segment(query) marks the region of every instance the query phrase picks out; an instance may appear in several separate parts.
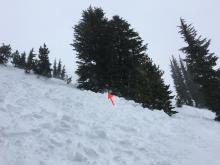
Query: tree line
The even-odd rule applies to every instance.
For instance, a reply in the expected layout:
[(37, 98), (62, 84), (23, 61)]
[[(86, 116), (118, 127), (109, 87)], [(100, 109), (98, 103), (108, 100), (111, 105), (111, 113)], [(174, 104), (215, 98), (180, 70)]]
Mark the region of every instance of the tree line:
[(187, 45), (179, 50), (185, 55), (184, 59), (179, 58), (179, 62), (172, 56), (171, 63), (171, 69), (172, 75), (174, 82), (175, 88), (177, 93), (176, 100), (177, 105), (180, 106), (184, 104), (203, 108), (207, 108), (211, 110), (216, 113), (216, 120), (220, 121), (220, 70), (217, 65), (218, 58), (215, 54), (210, 52), (209, 48), (210, 44), (210, 40), (199, 35), (195, 29), (191, 24), (187, 24), (184, 19), (180, 19), (181, 24), (179, 27), (181, 36), (186, 44)]
[[(100, 8), (90, 7), (82, 12), (82, 16), (79, 22), (74, 27), (74, 37), (72, 46), (77, 56), (77, 63), (78, 67), (75, 73), (78, 75), (77, 86), (80, 89), (89, 90), (102, 93), (108, 91), (112, 92), (113, 94), (136, 102), (152, 110), (155, 109), (162, 110), (169, 115), (177, 113), (173, 108), (171, 101), (174, 97), (171, 93), (169, 86), (164, 83), (163, 77), (163, 71), (152, 61), (147, 52), (147, 45), (140, 36), (131, 26), (126, 20), (117, 15), (114, 16), (110, 19), (106, 17), (104, 11)], [(220, 120), (220, 69), (217, 69), (217, 56), (209, 51), (210, 41), (198, 35), (192, 24), (188, 24), (182, 19), (180, 19), (179, 33), (187, 45), (179, 50), (186, 56), (177, 60), (173, 55), (170, 61), (171, 73), (177, 94), (175, 98), (177, 106), (188, 105), (203, 108), (207, 108), (216, 113), (216, 120)], [(65, 66), (62, 67), (60, 59), (57, 63), (56, 58), (53, 64), (53, 69), (51, 69), (51, 64), (48, 57), (49, 51), (45, 44), (39, 48), (38, 58), (32, 48), (26, 60), (26, 52), (20, 53), (17, 51), (11, 54), (11, 46), (3, 44), (0, 48), (0, 64), (6, 64), (11, 57), (14, 66), (25, 69), (26, 74), (31, 71), (42, 76), (64, 79), (65, 75)]]
[(62, 80), (66, 80), (68, 79), (68, 83), (70, 83), (70, 78), (67, 77), (65, 67), (65, 65), (62, 66), (62, 62), (60, 58), (59, 62), (56, 65), (56, 59), (54, 60), (53, 69), (51, 68), (51, 64), (49, 59), (49, 55), (50, 51), (49, 50), (45, 44), (39, 48), (38, 54), (34, 53), (34, 49), (32, 48), (27, 56), (25, 51), (21, 53), (17, 50), (13, 53), (10, 45), (5, 45), (4, 42), (0, 48), (0, 64), (4, 64), (6, 65), (11, 59), (11, 62), (14, 66), (15, 67), (26, 70), (25, 71), (25, 73), (29, 73), (32, 72), (38, 75), (44, 76), (48, 78), (52, 78), (50, 77), (57, 78)]
[[(126, 20), (117, 15), (114, 16), (109, 20), (101, 8), (96, 8), (90, 7), (82, 12), (82, 16), (78, 24), (74, 26), (74, 38), (72, 46), (77, 53), (78, 62), (78, 68), (76, 72), (79, 77), (78, 82), (78, 88), (82, 89), (91, 90), (95, 92), (104, 92), (108, 90), (115, 94), (142, 104), (142, 106), (151, 109), (155, 109), (164, 110), (167, 114), (171, 115), (175, 113), (171, 104), (172, 95), (168, 85), (165, 84), (162, 78), (163, 73), (147, 54), (147, 44), (144, 44), (142, 39)], [(185, 54), (185, 59), (179, 58), (179, 61), (172, 57), (171, 62), (171, 71), (177, 93), (176, 100), (177, 105), (180, 106), (184, 104), (201, 108), (207, 108), (216, 113), (216, 120), (220, 120), (220, 69), (215, 69), (217, 65), (216, 62), (218, 58), (214, 54), (209, 52), (210, 41), (197, 35), (196, 31), (192, 25), (188, 25), (182, 18), (180, 21), (179, 32), (187, 45), (179, 50)]]

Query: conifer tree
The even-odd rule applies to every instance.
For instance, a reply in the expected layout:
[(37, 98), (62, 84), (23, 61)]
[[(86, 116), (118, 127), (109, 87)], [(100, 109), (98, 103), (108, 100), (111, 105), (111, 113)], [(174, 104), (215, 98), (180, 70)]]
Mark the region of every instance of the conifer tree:
[(12, 54), (12, 65), (13, 63), (15, 67), (19, 67), (20, 65), (20, 57), (21, 59), (19, 51), (17, 50), (13, 53)]
[(57, 70), (55, 71), (57, 71), (56, 75), (58, 75), (56, 77), (60, 79), (61, 77), (62, 65), (61, 58), (58, 63)]
[(116, 91), (117, 95), (121, 95), (129, 99), (134, 98), (134, 94), (136, 86), (136, 82), (134, 78), (136, 75), (137, 70), (136, 69), (140, 64), (142, 60), (146, 56), (145, 52), (147, 48), (147, 45), (143, 44), (143, 41), (137, 32), (136, 32), (131, 28), (129, 23), (125, 20), (121, 18), (118, 16), (113, 16), (112, 20), (109, 21), (109, 25), (111, 32), (111, 49), (109, 57), (111, 62), (107, 62), (108, 66), (107, 75), (111, 75), (110, 80), (108, 80), (111, 87), (116, 88), (115, 93)]
[(170, 95), (169, 86), (165, 85), (161, 77), (164, 74), (160, 70), (152, 61), (146, 54), (147, 45), (144, 45), (142, 40), (138, 33), (134, 31), (126, 21), (118, 16), (113, 16), (112, 20), (109, 21), (109, 25), (112, 30), (111, 33), (113, 46), (112, 47), (112, 52), (110, 60), (112, 62), (108, 64), (110, 69), (107, 75), (111, 75), (110, 84), (111, 88), (113, 88), (113, 92), (118, 95), (126, 98), (131, 99), (137, 102), (142, 103), (143, 107), (147, 107), (151, 109), (156, 109), (163, 110), (170, 115), (177, 112), (172, 111), (170, 99), (174, 98)]
[(109, 51), (108, 46), (112, 46), (107, 43), (111, 41), (106, 37), (111, 35), (107, 30), (108, 28), (108, 23), (107, 19), (104, 15), (103, 9), (99, 8), (94, 8), (90, 7), (82, 13), (82, 18), (79, 23), (79, 24), (74, 27), (74, 37), (73, 46), (77, 53), (78, 63), (79, 67), (78, 67), (76, 72), (79, 76), (78, 83), (78, 88), (88, 89), (96, 92), (105, 90), (105, 86), (108, 82), (105, 77), (108, 76), (107, 71), (108, 67), (105, 62), (109, 60)]
[(172, 60), (170, 60), (171, 74), (174, 84), (175, 89), (177, 94), (175, 98), (177, 107), (182, 107), (182, 106), (184, 103), (183, 99), (181, 99), (183, 98), (179, 96), (180, 91), (178, 81), (179, 83), (176, 71), (176, 68), (175, 68)]
[(11, 49), (10, 45), (5, 45), (4, 42), (0, 48), (0, 64), (6, 64), (8, 61), (10, 57), (11, 59)]
[(65, 65), (64, 65), (61, 72), (61, 79), (64, 80), (65, 78), (66, 71), (65, 70)]
[(115, 94), (135, 101), (143, 104), (144, 107), (148, 107), (152, 109), (156, 109), (163, 110), (170, 115), (173, 113), (170, 99), (172, 98), (171, 93), (161, 77), (162, 73), (159, 68), (150, 60), (146, 53), (146, 45), (144, 45), (142, 40), (138, 33), (134, 31), (126, 21), (118, 16), (114, 16), (110, 21), (105, 17), (102, 9), (89, 7), (86, 11), (83, 11), (82, 18), (79, 23), (79, 24), (74, 27), (74, 36), (75, 38), (72, 44), (77, 53), (78, 62), (78, 68), (76, 72), (79, 76), (78, 83), (78, 88), (81, 88), (98, 92), (102, 92), (107, 89), (112, 91)]
[(197, 35), (197, 33), (193, 26), (190, 24), (191, 25), (186, 24), (184, 20), (182, 18), (181, 20), (180, 33), (182, 37), (187, 45), (180, 50), (187, 55), (186, 56), (185, 60), (187, 64), (188, 69), (190, 72), (192, 76), (194, 81), (200, 86), (200, 90), (203, 94), (205, 102), (205, 105), (211, 110), (215, 112), (216, 112), (217, 118), (215, 119), (220, 119), (220, 82), (218, 79), (218, 72), (213, 68), (216, 66), (217, 56), (214, 55), (214, 53), (210, 53), (209, 49), (210, 41), (205, 38), (203, 40), (202, 37)]
[(184, 64), (183, 60), (180, 57), (180, 61), (181, 71), (182, 71), (185, 82), (187, 89), (187, 91), (189, 91), (190, 96), (194, 102), (195, 106), (200, 108), (204, 108), (204, 100), (203, 95), (200, 91), (199, 89), (199, 85), (194, 82), (190, 73)]
[(39, 49), (39, 53), (38, 57), (39, 59), (35, 61), (36, 68), (35, 66), (34, 71), (37, 74), (48, 77), (51, 77), (51, 67), (50, 69), (51, 64), (49, 60), (49, 51), (47, 47), (46, 48), (46, 44), (44, 44), (42, 48), (41, 46)]
[(171, 67), (172, 79), (173, 77), (175, 88), (177, 93), (178, 99), (177, 97), (178, 105), (184, 104), (186, 105), (190, 105), (192, 106), (193, 104), (191, 96), (186, 84), (186, 82), (184, 78), (183, 74), (179, 65), (176, 59), (172, 56)]
[(20, 54), (17, 50), (13, 53), (12, 54), (12, 64), (14, 64), (14, 66), (22, 69), (25, 68), (26, 64), (26, 53), (25, 52), (21, 53), (21, 56)]
[(33, 47), (30, 51), (28, 56), (26, 65), (25, 70), (26, 73), (30, 73), (31, 70), (34, 70), (35, 66), (35, 60), (34, 59), (36, 55), (34, 52), (34, 51)]
[(140, 101), (136, 101), (142, 103), (144, 107), (148, 107), (148, 108), (153, 109), (164, 110), (168, 115), (172, 115), (178, 112), (172, 110), (173, 106), (172, 108), (171, 100), (174, 96), (171, 96), (171, 92), (168, 85), (165, 85), (164, 81), (162, 78), (163, 73), (159, 68), (159, 67), (154, 64), (153, 64), (152, 60), (145, 56), (142, 60), (141, 68), (139, 68), (137, 74), (136, 73), (137, 78), (135, 78), (137, 82), (136, 85), (137, 85), (136, 89), (136, 94), (135, 98), (141, 99)]
[(57, 66), (56, 59), (54, 60), (53, 69), (53, 77), (56, 78), (57, 76)]
[(20, 54), (22, 55), (21, 56), (19, 62), (19, 68), (23, 68), (22, 69), (26, 67), (26, 53), (24, 52)]

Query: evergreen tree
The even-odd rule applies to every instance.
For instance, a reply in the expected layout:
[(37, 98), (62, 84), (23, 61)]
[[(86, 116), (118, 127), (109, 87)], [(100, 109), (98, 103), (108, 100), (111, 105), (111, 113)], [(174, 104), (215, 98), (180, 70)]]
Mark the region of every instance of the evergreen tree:
[(105, 90), (105, 86), (108, 82), (105, 77), (108, 76), (107, 69), (109, 69), (107, 65), (106, 66), (106, 62), (109, 58), (108, 46), (112, 46), (107, 43), (111, 41), (106, 37), (111, 35), (107, 32), (108, 26), (108, 22), (104, 15), (102, 8), (95, 8), (89, 7), (87, 10), (83, 11), (82, 18), (79, 23), (79, 24), (74, 27), (74, 37), (73, 46), (77, 53), (78, 63), (78, 67), (76, 72), (79, 77), (78, 82), (78, 88), (88, 89), (96, 92)]
[(49, 60), (49, 51), (45, 44), (44, 43), (43, 47), (40, 47), (39, 50), (39, 54), (38, 56), (39, 60), (36, 60), (35, 63), (36, 67), (35, 65), (34, 71), (35, 73), (43, 76), (50, 77), (51, 77), (51, 67), (50, 69), (51, 64)]
[(21, 57), (19, 61), (19, 68), (23, 68), (22, 69), (26, 67), (26, 54), (24, 51), (22, 54), (21, 52)]
[(53, 77), (56, 78), (57, 76), (57, 66), (56, 59), (54, 60), (53, 69)]
[(180, 57), (180, 62), (181, 70), (183, 74), (184, 79), (187, 87), (187, 92), (188, 90), (191, 97), (195, 104), (195, 106), (200, 108), (204, 108), (204, 100), (203, 95), (200, 91), (199, 89), (199, 85), (194, 82), (190, 73), (184, 64), (183, 60)]
[(171, 100), (174, 96), (171, 96), (171, 92), (168, 85), (165, 85), (164, 81), (162, 78), (163, 73), (159, 68), (159, 67), (154, 64), (153, 64), (152, 60), (145, 56), (142, 60), (141, 68), (139, 68), (137, 75), (136, 73), (137, 78), (135, 78), (137, 82), (136, 85), (136, 91), (135, 98), (138, 98), (137, 102), (141, 102), (143, 106), (152, 109), (164, 110), (168, 115), (171, 115), (177, 113), (176, 111), (172, 111), (173, 106), (172, 108)]
[(14, 66), (22, 69), (25, 67), (26, 63), (26, 54), (24, 51), (20, 56), (20, 54), (17, 50), (13, 53), (12, 54), (12, 64), (14, 64)]
[(0, 48), (0, 64), (6, 64), (8, 61), (10, 57), (11, 59), (11, 49), (10, 45), (4, 45), (4, 42)]
[(178, 105), (184, 104), (186, 105), (190, 105), (192, 106), (193, 104), (191, 96), (186, 84), (186, 82), (184, 78), (183, 74), (179, 65), (176, 59), (172, 56), (171, 67), (172, 78), (173, 78), (176, 91), (178, 96), (177, 101), (178, 101)]
[(185, 103), (184, 102), (181, 96), (179, 96), (180, 91), (178, 81), (179, 83), (177, 74), (176, 72), (176, 68), (175, 68), (172, 60), (170, 60), (171, 74), (174, 84), (175, 89), (177, 94), (175, 99), (176, 101), (176, 102), (177, 107), (183, 107), (181, 106)]
[(198, 36), (196, 31), (192, 25), (187, 25), (183, 19), (181, 19), (180, 33), (182, 37), (187, 45), (180, 50), (187, 55), (186, 56), (185, 60), (187, 64), (188, 69), (192, 76), (194, 81), (200, 86), (200, 90), (203, 94), (206, 106), (213, 111), (216, 112), (217, 118), (218, 120), (220, 117), (220, 86), (220, 82), (218, 79), (218, 72), (213, 68), (216, 66), (217, 56), (214, 55), (214, 53), (210, 53), (209, 50), (210, 40), (200, 38), (202, 36)]
[(172, 98), (171, 93), (161, 77), (162, 73), (159, 68), (155, 66), (146, 54), (146, 47), (137, 32), (134, 31), (127, 22), (118, 16), (114, 16), (109, 22), (105, 17), (102, 9), (89, 7), (85, 12), (84, 10), (81, 21), (74, 28), (74, 35), (75, 39), (72, 45), (77, 52), (78, 64), (78, 68), (76, 72), (79, 76), (78, 83), (78, 88), (88, 89), (97, 92), (102, 92), (107, 89), (112, 91), (116, 95), (131, 99), (137, 102), (142, 103), (144, 107), (148, 107), (152, 109), (158, 109), (163, 110), (170, 115), (173, 113), (170, 99)]
[(62, 68), (62, 64), (61, 60), (59, 60), (57, 68), (57, 78), (61, 79), (61, 74)]
[(118, 91), (120, 95), (128, 99), (131, 99), (137, 102), (142, 103), (143, 107), (147, 107), (153, 109), (164, 110), (167, 114), (171, 115), (177, 112), (172, 111), (171, 101), (169, 100), (174, 97), (170, 95), (169, 86), (165, 85), (162, 78), (163, 73), (151, 60), (146, 53), (147, 45), (144, 45), (142, 40), (138, 33), (131, 29), (129, 24), (124, 20), (117, 16), (114, 16), (112, 20), (110, 21), (110, 25), (113, 30), (111, 33), (113, 38), (113, 49), (112, 53), (110, 66), (111, 70), (107, 73), (112, 76), (111, 78), (112, 81), (111, 85), (113, 88), (113, 93), (116, 89), (116, 95)]
[(110, 31), (111, 37), (111, 49), (109, 57), (107, 64), (107, 72), (111, 77), (107, 78), (110, 86), (115, 88), (115, 93), (120, 96), (120, 95), (125, 97), (129, 99), (134, 99), (135, 92), (136, 88), (136, 84), (135, 77), (137, 77), (138, 68), (140, 68), (141, 60), (146, 56), (145, 52), (147, 48), (147, 45), (144, 45), (142, 40), (138, 33), (133, 30), (128, 22), (118, 16), (113, 16), (112, 20), (109, 21), (109, 25), (111, 32)]
[(12, 65), (13, 63), (15, 67), (19, 67), (20, 65), (20, 57), (21, 59), (19, 51), (17, 50), (13, 53), (12, 54)]
[(26, 63), (25, 71), (26, 73), (30, 73), (31, 70), (34, 70), (35, 66), (35, 62), (34, 59), (36, 55), (35, 53), (34, 55), (34, 49), (32, 48), (29, 53), (27, 60), (27, 65)]
[(66, 71), (65, 70), (65, 65), (64, 65), (61, 72), (61, 79), (64, 80), (65, 78)]

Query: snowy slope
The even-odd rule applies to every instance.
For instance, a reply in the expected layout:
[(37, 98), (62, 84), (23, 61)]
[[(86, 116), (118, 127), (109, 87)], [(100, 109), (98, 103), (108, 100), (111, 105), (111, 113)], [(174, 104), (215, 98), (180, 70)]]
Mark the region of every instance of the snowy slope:
[(220, 165), (220, 123), (213, 122), (214, 114), (209, 111), (186, 107), (176, 110), (180, 112), (171, 118), (160, 111), (150, 111), (145, 109), (131, 101), (127, 101), (121, 98), (114, 97), (117, 106), (113, 107), (104, 94), (98, 94), (87, 91), (81, 91), (65, 84), (64, 82), (58, 80), (52, 79), (39, 78), (35, 75), (27, 75), (21, 70), (10, 67), (0, 66), (0, 165), (196, 165)]

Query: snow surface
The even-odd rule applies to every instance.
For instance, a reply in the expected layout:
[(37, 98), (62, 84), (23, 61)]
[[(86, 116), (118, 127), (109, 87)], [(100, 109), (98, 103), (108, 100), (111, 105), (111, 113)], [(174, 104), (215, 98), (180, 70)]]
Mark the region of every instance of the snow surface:
[(113, 96), (116, 106), (114, 108), (107, 99), (107, 95), (95, 93), (88, 91), (82, 91), (59, 80), (52, 79), (48, 79), (34, 75), (26, 75), (24, 71), (11, 67), (0, 66), (0, 165), (196, 165), (220, 165), (220, 123), (213, 121), (215, 115), (210, 111), (187, 107), (176, 109), (179, 113), (172, 117), (167, 116), (163, 111), (150, 111), (133, 102)]

